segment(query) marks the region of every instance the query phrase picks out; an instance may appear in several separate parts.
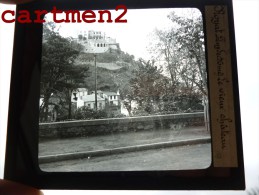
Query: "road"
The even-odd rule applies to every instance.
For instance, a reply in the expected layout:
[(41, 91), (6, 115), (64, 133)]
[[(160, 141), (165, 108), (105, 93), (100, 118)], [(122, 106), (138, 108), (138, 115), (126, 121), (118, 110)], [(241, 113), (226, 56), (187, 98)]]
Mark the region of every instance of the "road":
[(64, 161), (52, 163), (45, 164), (41, 164), (40, 167), (43, 171), (56, 172), (62, 171), (66, 172), (75, 171), (127, 171), (154, 170), (170, 170), (193, 169), (200, 169), (205, 168), (209, 166), (211, 162), (211, 144), (199, 144), (197, 145), (185, 146), (151, 150), (149, 150), (138, 152), (132, 152), (123, 154), (106, 156), (102, 157), (96, 157), (92, 158), (90, 157), (83, 159)]

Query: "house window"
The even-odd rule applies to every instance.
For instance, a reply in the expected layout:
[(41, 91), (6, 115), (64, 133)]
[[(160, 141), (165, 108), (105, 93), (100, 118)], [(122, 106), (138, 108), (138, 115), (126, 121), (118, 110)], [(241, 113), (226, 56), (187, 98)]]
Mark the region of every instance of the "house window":
[(112, 96), (110, 96), (110, 99), (112, 99)]
[(114, 99), (116, 99), (116, 96), (114, 96)]
[(91, 104), (88, 104), (89, 109), (91, 106)]
[(113, 105), (113, 101), (110, 101), (110, 104)]

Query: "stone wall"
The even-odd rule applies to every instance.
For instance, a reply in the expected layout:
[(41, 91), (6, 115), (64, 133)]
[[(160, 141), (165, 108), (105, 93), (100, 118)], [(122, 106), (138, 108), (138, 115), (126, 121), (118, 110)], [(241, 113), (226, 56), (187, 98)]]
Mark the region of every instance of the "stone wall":
[(119, 118), (101, 119), (91, 120), (69, 121), (63, 122), (45, 123), (39, 124), (39, 135), (40, 139), (60, 138), (77, 137), (83, 137), (107, 134), (119, 132), (127, 132), (131, 131), (135, 132), (138, 131), (149, 130), (174, 129), (180, 129), (184, 127), (191, 126), (204, 126), (204, 113), (198, 112), (200, 113), (189, 113), (177, 114), (159, 115), (149, 116), (135, 117)]

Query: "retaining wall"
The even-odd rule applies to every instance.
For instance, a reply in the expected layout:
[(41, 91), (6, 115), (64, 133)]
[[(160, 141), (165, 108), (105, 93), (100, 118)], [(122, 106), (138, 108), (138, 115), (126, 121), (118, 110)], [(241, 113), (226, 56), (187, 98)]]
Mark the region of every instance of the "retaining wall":
[(139, 131), (148, 130), (175, 129), (181, 129), (182, 127), (193, 126), (204, 126), (204, 113), (200, 112), (198, 113), (188, 113), (178, 114), (158, 115), (137, 117), (118, 118), (102, 119), (89, 120), (71, 121), (61, 122), (45, 123), (39, 124), (39, 135), (40, 139), (58, 138), (79, 137), (84, 137), (97, 135), (101, 135), (119, 132)]

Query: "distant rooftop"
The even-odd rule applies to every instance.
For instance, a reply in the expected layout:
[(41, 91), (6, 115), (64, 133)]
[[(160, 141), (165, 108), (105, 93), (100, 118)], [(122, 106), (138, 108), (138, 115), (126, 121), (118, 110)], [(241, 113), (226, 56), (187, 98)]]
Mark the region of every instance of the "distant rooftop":
[(78, 88), (77, 91), (79, 92), (88, 91), (88, 89), (86, 88)]
[(103, 93), (110, 96), (113, 95), (119, 95), (115, 92), (103, 91)]
[[(95, 94), (90, 94), (92, 95), (83, 96), (82, 99), (84, 102), (94, 102), (95, 100)], [(97, 95), (97, 101), (105, 101), (105, 99), (100, 97), (101, 96)]]

